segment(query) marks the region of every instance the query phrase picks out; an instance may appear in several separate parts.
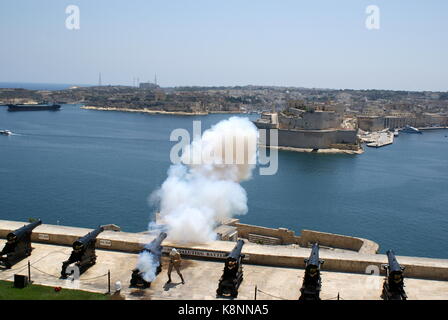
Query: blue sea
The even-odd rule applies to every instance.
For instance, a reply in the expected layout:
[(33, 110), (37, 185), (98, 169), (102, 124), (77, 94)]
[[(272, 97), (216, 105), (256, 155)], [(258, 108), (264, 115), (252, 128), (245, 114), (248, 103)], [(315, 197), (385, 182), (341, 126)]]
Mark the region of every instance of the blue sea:
[[(124, 231), (137, 232), (144, 231), (154, 212), (148, 202), (148, 196), (162, 184), (170, 165), (169, 152), (174, 143), (169, 141), (170, 132), (178, 127), (192, 131), (192, 120), (201, 120), (203, 130), (231, 115), (179, 116), (84, 110), (77, 105), (63, 105), (62, 111), (7, 112), (6, 107), (0, 106), (0, 129), (8, 129), (14, 132), (14, 136), (0, 136), (0, 219), (25, 220), (31, 217), (41, 218), (44, 223), (88, 227), (111, 223), (119, 225)], [(248, 194), (249, 212), (240, 218), (243, 223), (272, 227), (286, 227), (299, 233), (303, 228), (367, 238), (380, 243), (381, 253), (393, 248), (398, 255), (448, 258), (448, 130), (436, 130), (419, 135), (401, 134), (393, 145), (378, 149), (367, 149), (363, 155), (334, 155), (279, 152), (279, 170), (274, 176), (260, 176), (257, 169), (252, 180), (242, 183)]]

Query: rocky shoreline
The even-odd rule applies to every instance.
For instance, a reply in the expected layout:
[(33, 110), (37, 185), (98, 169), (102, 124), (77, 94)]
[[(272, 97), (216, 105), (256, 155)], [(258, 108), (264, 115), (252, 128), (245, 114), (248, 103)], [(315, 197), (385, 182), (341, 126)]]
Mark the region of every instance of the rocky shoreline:
[(242, 114), (245, 112), (229, 111), (215, 111), (195, 112), (173, 111), (156, 110), (144, 108), (140, 109), (127, 108), (107, 107), (86, 106), (82, 106), (79, 108), (88, 110), (107, 111), (133, 112), (153, 114), (177, 115), (188, 116), (201, 116), (211, 114)]
[(154, 114), (176, 115), (189, 116), (207, 115), (210, 113), (206, 112), (185, 112), (179, 111), (173, 112), (161, 110), (153, 110), (144, 108), (142, 109), (119, 108), (111, 107), (102, 107), (86, 106), (82, 106), (81, 109), (91, 110), (104, 111), (109, 111), (130, 112)]

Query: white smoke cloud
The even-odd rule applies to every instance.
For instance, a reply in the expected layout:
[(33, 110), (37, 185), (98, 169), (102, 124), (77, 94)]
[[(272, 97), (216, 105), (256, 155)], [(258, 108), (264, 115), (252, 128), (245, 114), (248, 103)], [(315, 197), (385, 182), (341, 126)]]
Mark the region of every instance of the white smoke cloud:
[(256, 164), (258, 130), (248, 118), (232, 117), (220, 122), (204, 132), (201, 138), (193, 141), (185, 150), (182, 156), (182, 164), (172, 165), (168, 171), (168, 177), (159, 189), (151, 197), (159, 204), (160, 216), (168, 229), (168, 239), (174, 241), (181, 242), (204, 243), (215, 239), (216, 235), (213, 230), (219, 222), (237, 215), (242, 215), (248, 212), (246, 192), (239, 183), (251, 178), (252, 171)]
[(156, 272), (159, 265), (159, 261), (156, 259), (154, 259), (154, 257), (150, 252), (146, 251), (142, 251), (139, 255), (136, 267), (140, 270), (143, 279), (148, 282), (152, 282), (156, 277)]

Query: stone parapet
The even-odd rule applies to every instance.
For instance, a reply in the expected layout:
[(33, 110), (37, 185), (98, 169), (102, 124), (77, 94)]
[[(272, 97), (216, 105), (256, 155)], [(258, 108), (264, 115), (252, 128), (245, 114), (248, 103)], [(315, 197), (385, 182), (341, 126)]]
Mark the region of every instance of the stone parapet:
[[(304, 268), (304, 259), (309, 257), (311, 249), (307, 248), (296, 248), (289, 246), (277, 246), (263, 245), (247, 242), (244, 246), (242, 251), (246, 256), (246, 263), (263, 265)], [(354, 252), (338, 252), (330, 250), (321, 250), (320, 257), (325, 260), (323, 271), (331, 271), (357, 273), (366, 273), (367, 268), (377, 267), (380, 272), (384, 274), (381, 265), (387, 263), (387, 256), (383, 254), (362, 253)], [(440, 280), (448, 280), (448, 259), (438, 259), (397, 256), (399, 263), (406, 268), (405, 273), (407, 277)], [(132, 233), (112, 231), (104, 231), (98, 235), (97, 247), (105, 250), (122, 251), (134, 253), (139, 252), (145, 244), (152, 240), (155, 236), (142, 233)], [(91, 231), (92, 229), (43, 224), (34, 229), (32, 235), (32, 241), (37, 242), (58, 245), (72, 245), (73, 241)], [(163, 243), (164, 247), (175, 247), (182, 250), (186, 256), (199, 257), (211, 260), (221, 259), (234, 248), (235, 242), (227, 241), (215, 241), (205, 244), (186, 244), (174, 243), (168, 240)], [(341, 245), (352, 245), (341, 236), (311, 231), (305, 231), (305, 239), (320, 239), (322, 244), (323, 239), (340, 241)], [(0, 238), (5, 238), (8, 233), (22, 227), (26, 222), (0, 220)], [(358, 243), (360, 252), (377, 250), (375, 244), (367, 240), (363, 245), (361, 240), (354, 240), (353, 243)], [(285, 229), (279, 232), (292, 237), (291, 231)]]

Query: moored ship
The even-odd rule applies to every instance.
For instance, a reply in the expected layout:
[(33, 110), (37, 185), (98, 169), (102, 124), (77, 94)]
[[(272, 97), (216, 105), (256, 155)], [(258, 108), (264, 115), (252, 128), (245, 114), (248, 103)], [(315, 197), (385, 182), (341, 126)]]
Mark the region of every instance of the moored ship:
[(407, 125), (405, 125), (407, 126), (400, 131), (404, 133), (423, 134), (422, 133), (419, 129), (418, 129), (414, 127)]
[(47, 110), (51, 110), (55, 111), (60, 109), (61, 107), (60, 105), (56, 104), (8, 104), (8, 111), (34, 111)]

